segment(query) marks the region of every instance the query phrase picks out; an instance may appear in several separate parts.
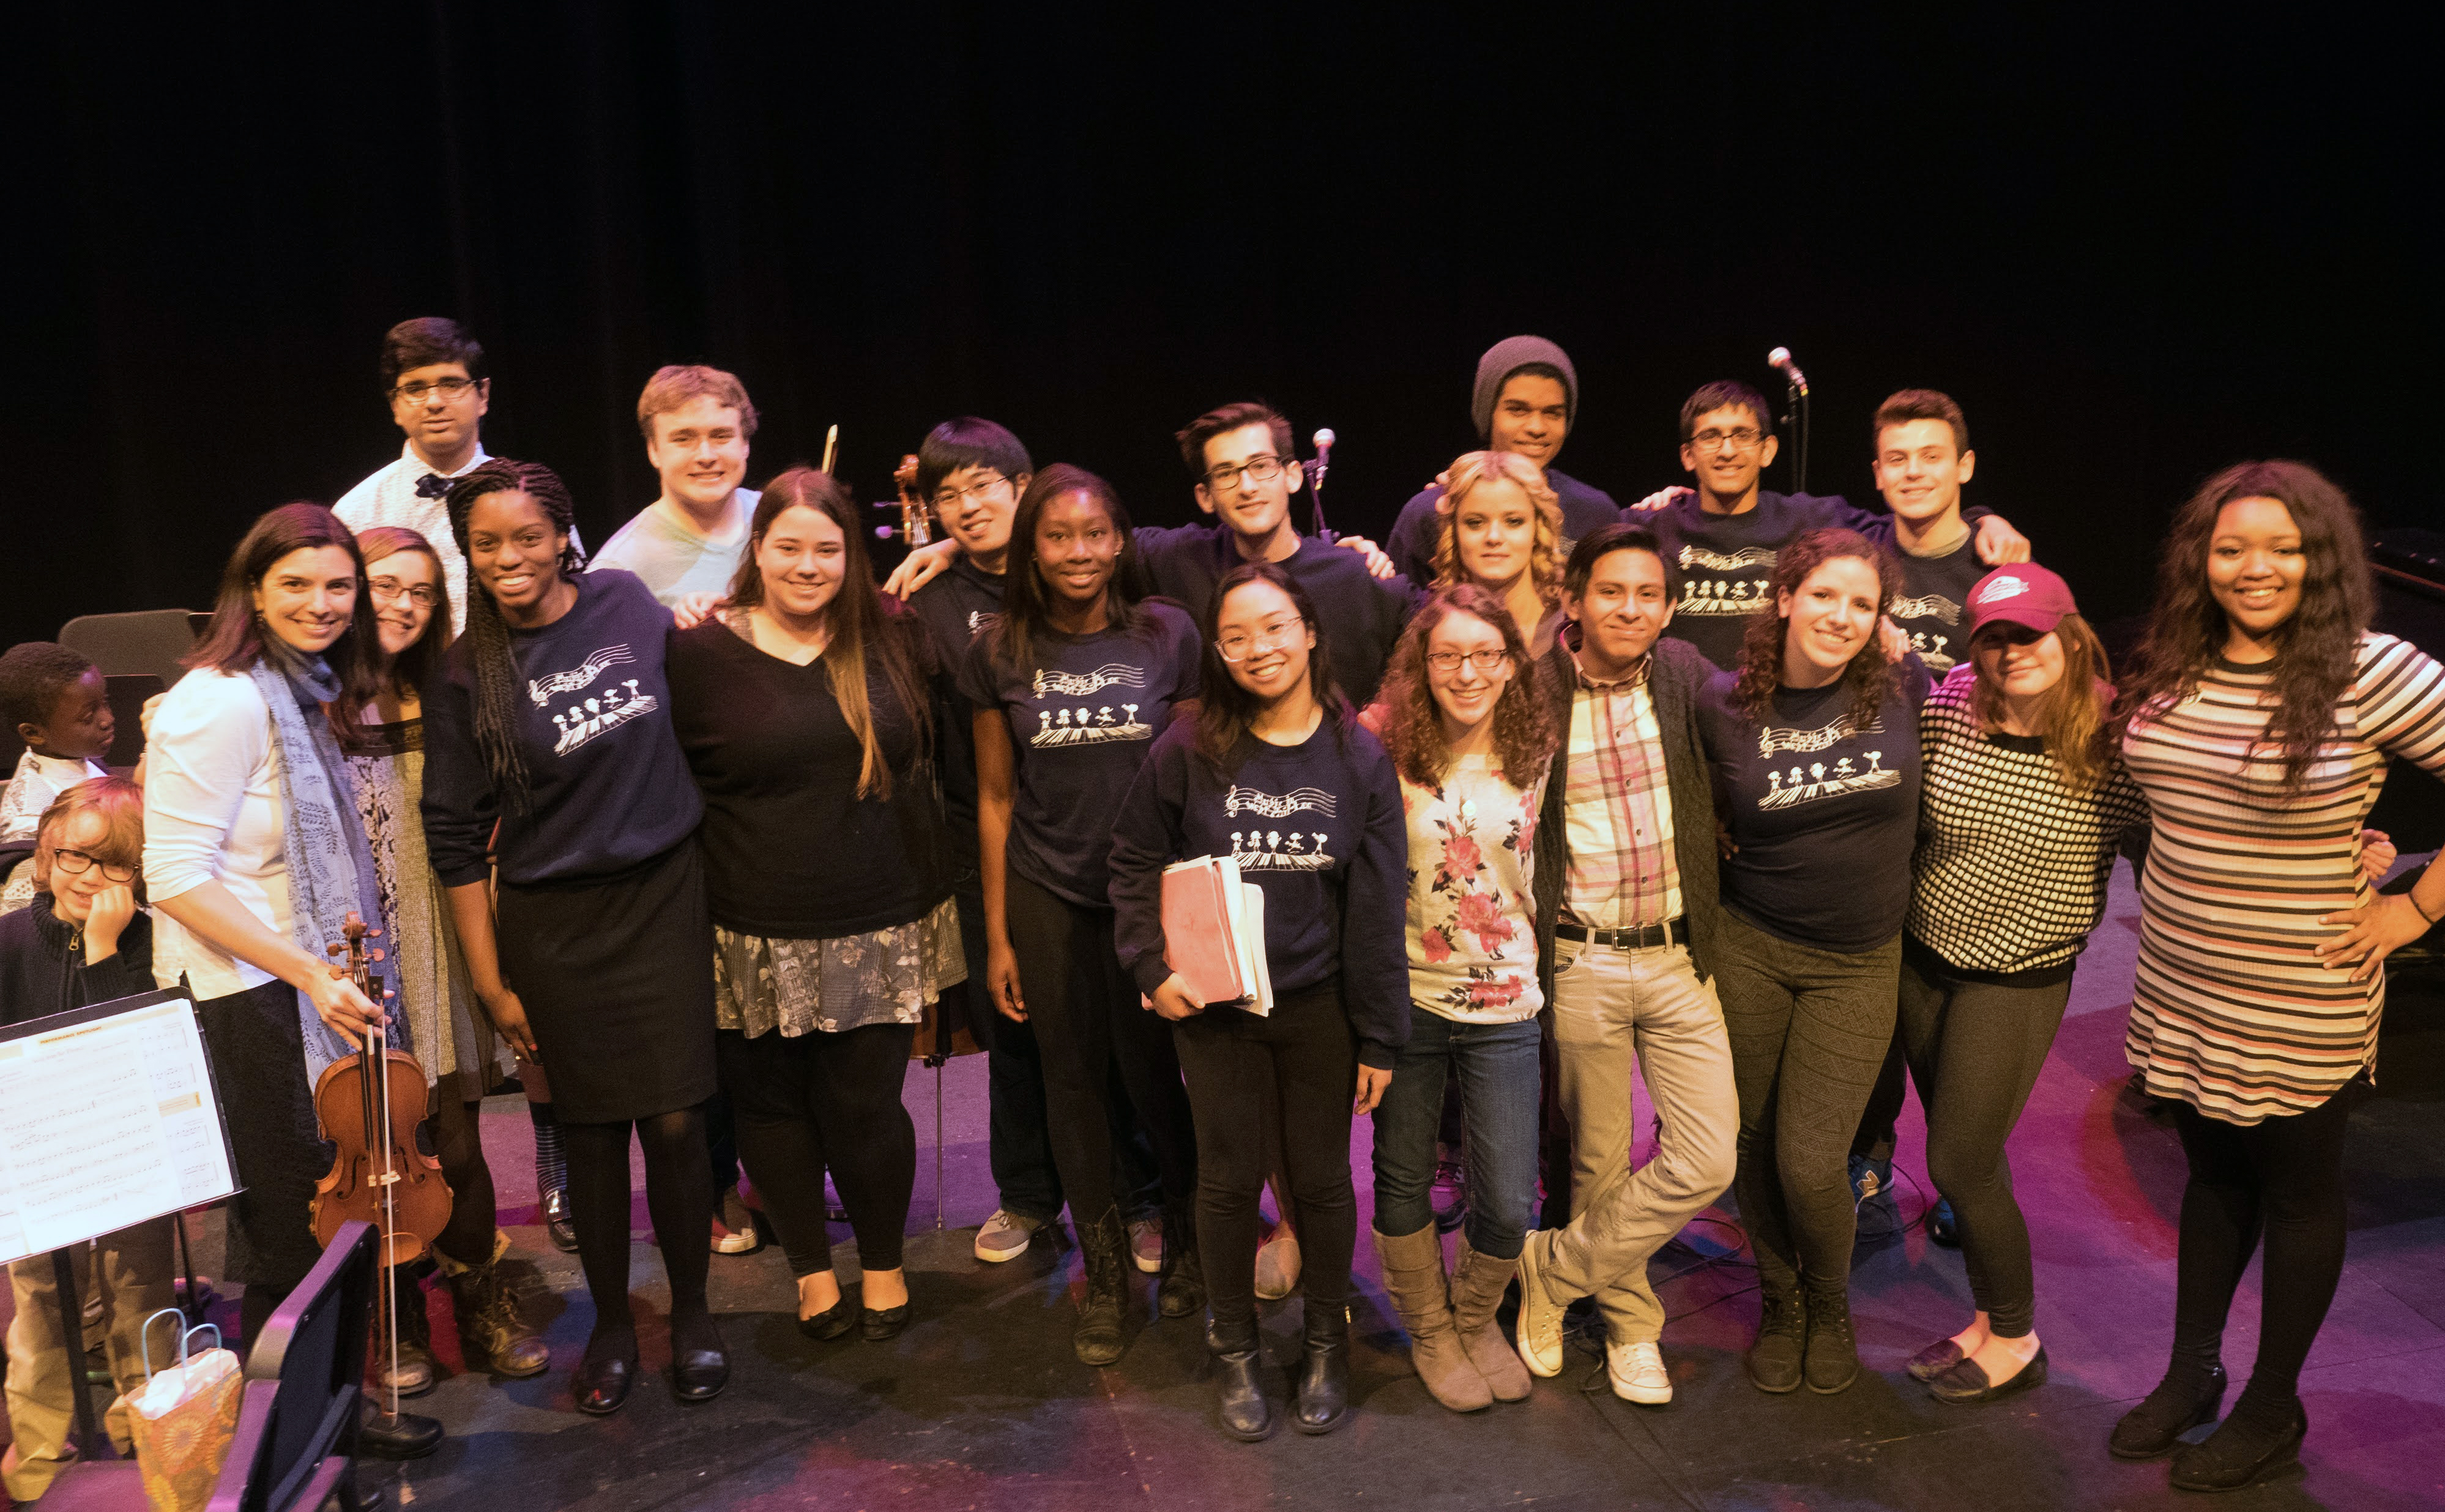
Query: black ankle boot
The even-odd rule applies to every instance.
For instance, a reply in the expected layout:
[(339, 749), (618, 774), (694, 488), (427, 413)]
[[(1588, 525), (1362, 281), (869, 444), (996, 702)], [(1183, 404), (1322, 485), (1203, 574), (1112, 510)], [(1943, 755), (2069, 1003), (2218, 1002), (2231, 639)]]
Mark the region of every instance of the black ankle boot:
[(1804, 1378), (1811, 1392), (1829, 1395), (1845, 1390), (1857, 1380), (1860, 1368), (1846, 1291), (1840, 1288), (1810, 1289), (1806, 1302), (1806, 1339), (1804, 1354)]
[(1079, 1234), (1079, 1246), (1086, 1281), (1086, 1297), (1073, 1335), (1073, 1348), (1080, 1362), (1099, 1368), (1116, 1363), (1126, 1351), (1122, 1316), (1127, 1272), (1129, 1264), (1126, 1226), (1117, 1206), (1111, 1207)]
[(1762, 1281), (1761, 1319), (1758, 1334), (1745, 1361), (1747, 1373), (1758, 1390), (1779, 1394), (1792, 1391), (1801, 1384), (1804, 1347), (1807, 1334), (1807, 1307), (1804, 1295), (1796, 1283), (1784, 1285)]
[(1163, 1273), (1156, 1291), (1159, 1314), (1166, 1318), (1186, 1317), (1204, 1311), (1206, 1297), (1197, 1242), (1193, 1209), (1185, 1204), (1167, 1205), (1163, 1219), (1166, 1245)]
[(2227, 1389), (2228, 1377), (2220, 1364), (2203, 1372), (2175, 1366), (2144, 1400), (2118, 1422), (2109, 1439), (2109, 1453), (2129, 1460), (2154, 1460), (2175, 1450), (2184, 1432), (2215, 1419)]
[(1346, 1419), (1349, 1410), (1348, 1347), (1348, 1313), (1346, 1301), (1324, 1305), (1312, 1298), (1305, 1302), (1304, 1342), (1295, 1407), (1295, 1428), (1303, 1434), (1323, 1434), (1334, 1430)]
[(2306, 1426), (2305, 1411), (2295, 1393), (2260, 1392), (2254, 1380), (2236, 1401), (2232, 1413), (2204, 1441), (2176, 1448), (2171, 1468), (2170, 1483), (2176, 1489), (2217, 1492), (2237, 1490), (2256, 1484), (2297, 1463)]
[(1208, 1348), (1216, 1369), (1219, 1387), (1219, 1417), (1224, 1432), (1238, 1441), (1252, 1443), (1268, 1439), (1277, 1428), (1262, 1386), (1260, 1350), (1257, 1327), (1253, 1318), (1239, 1324), (1213, 1323), (1208, 1332)]

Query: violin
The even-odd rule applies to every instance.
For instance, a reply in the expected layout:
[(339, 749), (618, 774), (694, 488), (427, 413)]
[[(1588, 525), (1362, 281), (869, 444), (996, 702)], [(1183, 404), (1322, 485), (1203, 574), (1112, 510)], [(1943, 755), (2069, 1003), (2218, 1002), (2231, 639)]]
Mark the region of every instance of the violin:
[[(381, 1238), (380, 1263), (385, 1270), (425, 1256), (450, 1219), (454, 1200), (436, 1158), (420, 1148), (416, 1133), (425, 1119), (429, 1097), (425, 1073), (414, 1056), (384, 1045), (380, 1025), (364, 1026), (364, 1048), (327, 1066), (317, 1081), (313, 1098), (320, 1137), (338, 1148), (332, 1167), (318, 1182), (310, 1211), (316, 1239), (327, 1248), (342, 1224), (354, 1220), (369, 1223)], [(345, 924), (345, 942), (326, 946), (343, 973), (376, 1005), (391, 996), (371, 968), (384, 954), (366, 945), (380, 931), (350, 911)], [(387, 1278), (377, 1292), (376, 1326), (396, 1363), (398, 1334)]]

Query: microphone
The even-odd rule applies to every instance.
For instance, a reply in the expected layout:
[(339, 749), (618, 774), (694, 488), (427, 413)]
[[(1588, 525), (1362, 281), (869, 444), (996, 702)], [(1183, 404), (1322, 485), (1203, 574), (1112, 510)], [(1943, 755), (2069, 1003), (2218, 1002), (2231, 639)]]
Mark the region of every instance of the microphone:
[(1323, 484), (1329, 466), (1330, 453), (1337, 439), (1334, 431), (1327, 427), (1316, 430), (1312, 437), (1315, 457), (1306, 473), (1306, 481), (1310, 492), (1314, 530), (1320, 538), (1327, 535), (1321, 495)]
[(1778, 346), (1769, 351), (1767, 361), (1770, 366), (1784, 375), (1790, 383), (1801, 395), (1805, 396), (1809, 393), (1809, 384), (1787, 347)]
[(1330, 428), (1320, 428), (1313, 435), (1312, 441), (1319, 464), (1325, 464), (1329, 459), (1329, 455), (1337, 439), (1334, 432)]

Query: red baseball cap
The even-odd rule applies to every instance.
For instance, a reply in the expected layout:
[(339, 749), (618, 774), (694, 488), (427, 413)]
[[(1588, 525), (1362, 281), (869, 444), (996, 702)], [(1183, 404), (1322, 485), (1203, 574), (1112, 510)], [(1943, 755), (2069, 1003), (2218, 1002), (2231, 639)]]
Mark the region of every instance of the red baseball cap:
[(1968, 594), (1970, 638), (1990, 624), (2006, 623), (2026, 627), (2042, 635), (2053, 631), (2064, 616), (2079, 612), (2071, 591), (2059, 575), (2032, 562), (1995, 569), (1978, 581)]

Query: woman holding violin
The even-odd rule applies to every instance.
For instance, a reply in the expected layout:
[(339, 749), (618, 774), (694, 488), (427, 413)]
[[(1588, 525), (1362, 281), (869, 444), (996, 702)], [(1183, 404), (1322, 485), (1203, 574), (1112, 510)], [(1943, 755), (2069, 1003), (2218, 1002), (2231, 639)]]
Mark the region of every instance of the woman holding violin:
[[(150, 733), (142, 874), (159, 919), (152, 973), (161, 986), (187, 985), (223, 1085), (247, 1091), (223, 1104), (239, 1190), (228, 1204), (228, 1275), (244, 1284), (240, 1332), (246, 1344), (321, 1255), (310, 1215), (330, 1159), (319, 1136), (311, 1089), (328, 1066), (352, 1055), (387, 1017), (357, 984), (332, 973), (327, 950), (345, 945), (349, 918), (381, 919), (376, 868), (354, 810), (338, 729), (349, 729), (370, 681), (366, 661), (377, 638), (356, 540), (325, 507), (296, 502), (263, 514), (240, 542), (224, 573), (211, 625), (186, 663), (192, 670), (161, 700)], [(360, 1445), (372, 1453), (425, 1453), (441, 1431), (431, 1420), (392, 1417), (362, 1431)]]
[[(439, 1167), (456, 1200), (446, 1225), (432, 1239), (432, 1258), (451, 1282), (464, 1359), (512, 1379), (536, 1375), (550, 1366), (549, 1348), (523, 1319), (496, 1267), (509, 1243), (497, 1228), (495, 1183), (480, 1142), (477, 1114), (481, 1099), (507, 1069), (500, 1040), (480, 1010), (439, 879), (431, 869), (419, 813), (424, 769), (421, 691), (438, 683), (449, 645), (451, 616), (439, 555), (423, 535), (402, 527), (373, 527), (358, 534), (377, 626), (371, 694), (353, 731), (348, 764), (356, 807), (371, 848), (387, 935), (385, 977), (398, 984), (397, 1005), (430, 1091), (416, 1106), (428, 1112)], [(409, 1396), (430, 1389), (436, 1373), (422, 1288), (409, 1281), (396, 1287), (401, 1343), (396, 1367), (383, 1380)]]
[[(573, 1386), (580, 1409), (605, 1415), (625, 1404), (639, 1368), (628, 1292), (631, 1136), (644, 1148), (648, 1206), (669, 1280), (672, 1390), (681, 1402), (707, 1401), (727, 1384), (728, 1361), (705, 1297), (713, 1193), (702, 1105), (716, 1089), (713, 933), (696, 835), (703, 806), (673, 729), (664, 661), (673, 620), (636, 576), (614, 569), (578, 575), (569, 493), (549, 468), (494, 457), (456, 480), (446, 500), (473, 583), (466, 630), (425, 697), (426, 771), (420, 804), (428, 853), (447, 895), (475, 991), (499, 1032), (548, 1072), (568, 1150), (570, 1204), (596, 1322)], [(487, 886), (498, 855), (497, 905)]]

